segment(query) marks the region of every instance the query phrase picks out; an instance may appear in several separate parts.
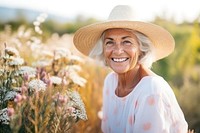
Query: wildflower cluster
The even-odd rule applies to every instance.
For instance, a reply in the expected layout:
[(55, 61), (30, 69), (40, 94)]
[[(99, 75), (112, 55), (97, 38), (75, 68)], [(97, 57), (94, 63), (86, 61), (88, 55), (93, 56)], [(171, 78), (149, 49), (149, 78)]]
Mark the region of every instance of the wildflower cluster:
[[(5, 46), (5, 49), (1, 52), (0, 61), (1, 63), (0, 70), (0, 132), (10, 132), (14, 131), (25, 132), (68, 132), (71, 127), (80, 119), (85, 120), (87, 119), (87, 117), (82, 99), (79, 95), (78, 90), (85, 85), (86, 81), (84, 78), (80, 77), (78, 73), (81, 69), (79, 64), (82, 60), (78, 57), (74, 56), (70, 51), (61, 49), (56, 50), (52, 51), (51, 56), (47, 56), (45, 55), (32, 66), (25, 66), (24, 60), (20, 57), (18, 51), (14, 48)], [(41, 62), (47, 62), (42, 64)]]
[(46, 20), (47, 16), (47, 14), (43, 13), (41, 14), (37, 17), (36, 21), (33, 22), (35, 23), (33, 23), (35, 27), (36, 28), (34, 28), (36, 33), (41, 34), (43, 33), (40, 27), (41, 23), (42, 23)]

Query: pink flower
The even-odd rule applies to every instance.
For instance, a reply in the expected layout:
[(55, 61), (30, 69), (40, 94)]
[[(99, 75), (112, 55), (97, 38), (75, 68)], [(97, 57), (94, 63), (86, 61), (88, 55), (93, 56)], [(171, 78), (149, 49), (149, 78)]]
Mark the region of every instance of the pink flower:
[(12, 108), (7, 108), (7, 110), (8, 116), (12, 116), (14, 113), (14, 109)]
[(22, 95), (22, 100), (26, 100), (28, 98), (24, 95)]
[(68, 107), (67, 110), (71, 113), (73, 113), (75, 110), (75, 108), (73, 107)]
[(28, 81), (29, 79), (29, 75), (26, 73), (25, 73), (23, 78), (24, 78), (25, 81)]
[(22, 100), (22, 96), (20, 94), (16, 94), (14, 101), (18, 103), (19, 102)]
[(21, 89), (22, 92), (26, 92), (28, 90), (26, 86), (22, 86)]
[(67, 97), (60, 95), (59, 98), (59, 100), (62, 104), (67, 102)]

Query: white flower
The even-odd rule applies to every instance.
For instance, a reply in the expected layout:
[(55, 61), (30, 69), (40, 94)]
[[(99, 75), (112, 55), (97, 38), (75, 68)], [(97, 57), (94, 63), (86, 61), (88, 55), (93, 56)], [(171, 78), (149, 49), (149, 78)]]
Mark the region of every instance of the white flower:
[(75, 55), (71, 55), (70, 57), (69, 55), (69, 59), (73, 61), (81, 62), (85, 61), (80, 57)]
[(37, 45), (41, 44), (42, 41), (40, 41), (42, 40), (36, 37), (31, 37), (31, 41), (35, 44), (39, 44)]
[(71, 102), (68, 103), (68, 106), (76, 107), (74, 108), (77, 110), (73, 111), (74, 115), (78, 117), (83, 120), (87, 120), (87, 116), (83, 101), (82, 100), (78, 92), (74, 91), (69, 91), (67, 92), (69, 97), (70, 98), (72, 99)]
[(30, 77), (35, 77), (36, 73), (36, 68), (31, 67), (27, 66), (23, 66), (19, 68), (18, 73), (22, 75), (25, 75), (26, 74)]
[(44, 91), (46, 88), (46, 84), (42, 81), (38, 79), (33, 79), (35, 80), (31, 80), (28, 85), (28, 86), (31, 92), (32, 91), (36, 91), (34, 90), (38, 91), (42, 91), (40, 90)]
[(50, 79), (53, 84), (61, 85), (60, 84), (62, 83), (62, 79), (59, 77), (55, 76), (51, 76)]
[[(28, 29), (23, 25), (19, 27), (17, 32), (17, 36), (20, 38), (26, 38), (26, 39), (30, 38), (32, 33), (32, 29)], [(17, 40), (17, 44), (21, 44), (16, 46), (18, 46), (18, 47), (22, 45), (21, 41), (18, 40), (20, 39), (15, 39)]]
[(40, 34), (44, 33), (43, 32), (40, 28), (39, 26), (35, 26), (35, 31)]
[(24, 59), (18, 57), (16, 58), (12, 58), (12, 61), (9, 62), (10, 67), (11, 66), (15, 66), (22, 65), (24, 63)]
[(0, 123), (3, 124), (7, 124), (7, 126), (10, 122), (10, 119), (8, 115), (8, 110), (9, 109), (5, 108), (1, 110), (0, 111)]
[(50, 66), (51, 65), (51, 61), (49, 60), (40, 60), (38, 61), (34, 63), (33, 62), (33, 66), (37, 66), (42, 67)]
[(37, 17), (37, 21), (41, 23), (43, 23), (45, 21), (48, 16), (46, 13), (42, 13)]
[(76, 84), (82, 87), (84, 87), (86, 82), (87, 82), (87, 80), (79, 76), (77, 73), (73, 72), (74, 73), (70, 73), (69, 78)]
[(12, 83), (17, 83), (17, 81), (15, 79), (11, 79)]
[(11, 91), (7, 92), (5, 97), (4, 100), (4, 101), (13, 100), (18, 93), (15, 91)]
[(42, 50), (42, 55), (48, 58), (53, 58), (54, 54), (50, 51), (44, 50), (43, 52)]
[(4, 70), (2, 69), (0, 69), (0, 76), (2, 76), (4, 72)]
[(81, 65), (68, 65), (67, 67), (66, 65), (66, 70), (70, 72), (74, 72), (74, 71), (78, 72), (82, 70), (83, 69), (79, 66)]
[(18, 50), (14, 49), (16, 48), (10, 47), (6, 47), (5, 49), (5, 53), (11, 56), (19, 56), (19, 54)]
[(72, 54), (71, 53), (68, 49), (60, 48), (59, 48), (55, 50), (55, 57), (54, 57), (56, 60), (61, 58), (63, 57), (67, 57)]
[(40, 24), (40, 22), (38, 21), (34, 21), (33, 24), (35, 26), (39, 26)]
[(21, 87), (12, 87), (13, 90), (17, 91), (21, 91)]
[(19, 48), (23, 45), (21, 41), (20, 40), (16, 38), (12, 38), (11, 41), (12, 42)]
[(76, 84), (82, 87), (84, 87), (86, 82), (88, 82), (86, 80), (78, 75), (77, 71), (80, 71), (81, 69), (82, 68), (78, 65), (69, 65), (71, 66), (67, 66), (66, 69), (65, 67), (66, 71), (70, 74), (68, 75), (71, 80)]

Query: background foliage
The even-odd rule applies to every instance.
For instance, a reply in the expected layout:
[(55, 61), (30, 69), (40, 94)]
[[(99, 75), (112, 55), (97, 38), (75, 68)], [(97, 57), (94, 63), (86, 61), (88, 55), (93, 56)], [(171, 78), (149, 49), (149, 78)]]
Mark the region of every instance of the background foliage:
[[(63, 46), (69, 48), (77, 55), (85, 59), (85, 63), (82, 64), (82, 69), (84, 70), (81, 74), (86, 80), (87, 78), (87, 83), (84, 89), (79, 90), (81, 96), (85, 104), (88, 120), (86, 121), (81, 121), (72, 128), (73, 132), (80, 133), (82, 132), (87, 133), (96, 133), (101, 132), (100, 129), (101, 123), (100, 114), (102, 103), (102, 91), (103, 81), (106, 75), (110, 70), (101, 66), (101, 65), (96, 62), (85, 57), (76, 51), (72, 45), (72, 41), (73, 33), (80, 27), (98, 20), (91, 18), (86, 19), (78, 16), (76, 20), (72, 22), (60, 25), (55, 23), (51, 21), (44, 22), (41, 26), (44, 32), (39, 36), (42, 36), (40, 40), (35, 40), (27, 35), (34, 28), (33, 24), (21, 22), (15, 22), (1, 23), (0, 28), (1, 28), (0, 35), (0, 48), (2, 49), (4, 42), (11, 45), (16, 47), (20, 51), (20, 55), (25, 59), (27, 64), (31, 64), (37, 59), (42, 57), (41, 49), (34, 50), (28, 45), (24, 43), (28, 41), (24, 39), (28, 39), (31, 42), (38, 43), (38, 46), (42, 46), (47, 47), (50, 49), (57, 47)], [(200, 28), (199, 17), (192, 23), (184, 22), (180, 24), (176, 24), (173, 20), (167, 20), (163, 18), (158, 17), (152, 22), (163, 27), (170, 31), (175, 39), (176, 43), (175, 51), (170, 56), (155, 63), (153, 65), (152, 69), (157, 73), (165, 78), (169, 82), (173, 89), (177, 97), (179, 103), (184, 113), (190, 129), (195, 129), (195, 133), (200, 133), (200, 64)], [(52, 28), (57, 26), (62, 30)], [(20, 36), (22, 31), (24, 36)], [(20, 42), (20, 47), (18, 46)], [(31, 27), (32, 29), (28, 29)]]

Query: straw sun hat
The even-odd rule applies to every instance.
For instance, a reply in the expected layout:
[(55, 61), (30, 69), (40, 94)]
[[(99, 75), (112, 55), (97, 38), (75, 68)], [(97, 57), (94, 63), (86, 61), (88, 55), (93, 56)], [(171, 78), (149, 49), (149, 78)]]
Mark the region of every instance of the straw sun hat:
[(124, 5), (119, 5), (115, 7), (114, 7), (109, 16), (107, 21), (96, 23), (83, 27), (76, 31), (76, 32), (73, 39), (75, 47), (82, 53), (87, 56), (88, 56), (90, 52), (96, 44), (97, 42), (100, 38), (102, 34), (106, 29), (119, 28), (125, 28), (130, 29), (141, 32), (142, 33), (146, 35), (152, 42), (154, 46), (155, 50), (155, 61), (163, 58), (167, 56), (171, 53), (173, 52), (175, 44), (174, 39), (168, 31), (161, 27), (157, 25), (149, 23), (138, 21), (134, 21), (131, 7)]

